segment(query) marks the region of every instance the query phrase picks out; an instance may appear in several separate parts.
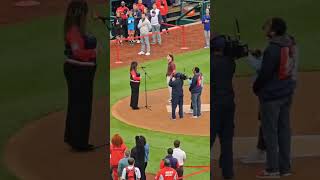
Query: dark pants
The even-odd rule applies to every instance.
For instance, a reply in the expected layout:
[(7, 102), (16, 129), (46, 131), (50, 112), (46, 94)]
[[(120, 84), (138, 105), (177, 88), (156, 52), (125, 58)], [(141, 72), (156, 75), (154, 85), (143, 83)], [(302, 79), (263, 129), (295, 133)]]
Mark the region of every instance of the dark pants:
[(201, 116), (201, 93), (192, 93), (191, 96), (192, 102), (193, 112), (193, 116)]
[[(168, 26), (167, 25), (161, 24), (160, 32), (162, 32), (163, 28), (164, 29), (168, 30)], [(167, 23), (167, 16), (165, 15), (163, 16), (162, 17), (163, 23)]]
[(87, 147), (89, 140), (91, 115), (92, 111), (92, 107), (93, 85), (96, 67), (82, 66), (65, 63), (64, 66), (64, 74), (67, 82), (68, 90), (68, 104), (66, 121), (64, 138), (67, 143), (76, 148)]
[(139, 93), (139, 89), (140, 83), (134, 82), (130, 82), (131, 90), (131, 97), (130, 106), (133, 108), (138, 108)]
[(290, 156), (291, 140), (290, 117), (290, 109), (292, 101), (292, 96), (268, 102), (262, 102), (260, 106), (261, 117), (263, 134), (266, 145), (267, 163), (267, 172), (285, 172), (290, 171), (291, 167), (290, 162)]
[(183, 118), (183, 96), (177, 96), (179, 97), (173, 96), (172, 99), (171, 104), (172, 102), (172, 119), (176, 119), (176, 109), (178, 105), (179, 107), (179, 117), (182, 118)]
[(266, 147), (265, 142), (263, 135), (262, 126), (260, 126), (259, 131), (258, 137), (257, 148), (258, 149), (262, 151), (266, 151)]
[(146, 180), (145, 167), (145, 163), (137, 163), (134, 165), (138, 168), (139, 168), (141, 175), (141, 179), (139, 180)]
[[(177, 170), (176, 170), (179, 178), (182, 177), (183, 177), (184, 171), (184, 170), (183, 166), (179, 166), (181, 167), (177, 168)], [(183, 180), (183, 178), (182, 178), (178, 180)]]
[(210, 124), (211, 128), (210, 134), (211, 138), (211, 148), (212, 148), (215, 141), (216, 136), (220, 137), (219, 138), (220, 142), (221, 153), (219, 161), (220, 168), (222, 168), (222, 173), (224, 177), (233, 177), (234, 173), (233, 168), (233, 147), (234, 125), (235, 104), (231, 103), (229, 104), (214, 104), (212, 109), (213, 111), (211, 114), (211, 119), (212, 119)]

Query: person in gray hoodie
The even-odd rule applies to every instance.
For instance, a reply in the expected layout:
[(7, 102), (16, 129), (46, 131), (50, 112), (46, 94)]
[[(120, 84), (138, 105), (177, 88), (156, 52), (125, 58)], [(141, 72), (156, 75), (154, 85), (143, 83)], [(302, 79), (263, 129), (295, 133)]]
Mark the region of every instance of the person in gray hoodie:
[(138, 27), (140, 29), (140, 33), (141, 39), (140, 37), (141, 43), (141, 51), (137, 54), (141, 55), (144, 55), (149, 56), (150, 54), (150, 46), (149, 37), (149, 33), (151, 29), (151, 24), (150, 22), (144, 13), (141, 15), (141, 19), (139, 20)]

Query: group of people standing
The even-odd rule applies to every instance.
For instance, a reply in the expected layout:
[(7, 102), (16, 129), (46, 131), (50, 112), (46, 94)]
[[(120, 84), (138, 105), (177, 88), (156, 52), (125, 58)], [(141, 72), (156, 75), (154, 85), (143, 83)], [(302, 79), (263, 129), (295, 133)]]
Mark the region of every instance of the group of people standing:
[[(146, 180), (146, 175), (145, 171), (149, 161), (149, 156), (150, 148), (144, 136), (135, 136), (135, 145), (130, 151), (126, 146), (123, 139), (119, 134), (115, 134), (112, 138), (110, 148), (110, 166), (111, 170), (110, 175), (112, 180)], [(180, 141), (175, 139), (174, 144), (174, 148), (170, 148), (167, 150), (168, 154), (160, 161), (160, 169), (156, 175), (155, 180), (166, 180), (168, 179), (177, 180), (178, 178), (183, 176), (183, 166), (186, 159), (186, 154), (180, 147)]]
[[(278, 178), (281, 176), (291, 176), (291, 144), (290, 111), (293, 97), (296, 86), (298, 64), (296, 43), (293, 37), (288, 35), (286, 22), (282, 18), (274, 17), (267, 20), (262, 27), (268, 41), (268, 45), (263, 53), (259, 50), (251, 50), (248, 61), (257, 73), (254, 78), (253, 89), (254, 94), (258, 97), (259, 103), (259, 113), (260, 125), (257, 147), (258, 151), (244, 159), (241, 162), (254, 163), (265, 162), (266, 168), (256, 174), (256, 178)], [(211, 148), (215, 141), (215, 137), (219, 136), (221, 148), (220, 165), (224, 179), (233, 179), (234, 175), (233, 162), (233, 147), (232, 143), (234, 134), (234, 118), (235, 112), (234, 93), (232, 82), (236, 66), (236, 60), (225, 54), (226, 40), (223, 36), (218, 35), (212, 39), (211, 65), (212, 77), (212, 90), (211, 103), (213, 108), (211, 112)]]
[(151, 6), (144, 4), (142, 0), (138, 0), (138, 2), (133, 4), (131, 9), (129, 9), (124, 1), (121, 2), (121, 6), (116, 9), (116, 17), (114, 20), (113, 27), (115, 35), (121, 45), (124, 38), (128, 41), (130, 45), (134, 45), (136, 43), (141, 43), (141, 49), (138, 55), (144, 55), (149, 56), (151, 52), (150, 45), (149, 36), (149, 32), (152, 31), (152, 40), (151, 44), (157, 44), (161, 45), (161, 35), (162, 29), (168, 30), (168, 28), (165, 24), (167, 19), (168, 9), (167, 0), (157, 0), (153, 2)]

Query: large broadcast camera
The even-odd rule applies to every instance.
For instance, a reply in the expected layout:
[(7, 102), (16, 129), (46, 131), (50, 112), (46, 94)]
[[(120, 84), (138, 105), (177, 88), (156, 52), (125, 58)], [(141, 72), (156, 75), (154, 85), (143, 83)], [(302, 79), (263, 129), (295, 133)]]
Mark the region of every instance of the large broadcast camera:
[(224, 51), (224, 55), (228, 56), (235, 59), (239, 59), (245, 57), (247, 57), (249, 53), (249, 49), (248, 44), (245, 43), (240, 40), (240, 32), (239, 23), (237, 19), (235, 19), (235, 25), (236, 31), (235, 36), (233, 39), (231, 36), (227, 35), (219, 35), (222, 36), (225, 38), (226, 44)]

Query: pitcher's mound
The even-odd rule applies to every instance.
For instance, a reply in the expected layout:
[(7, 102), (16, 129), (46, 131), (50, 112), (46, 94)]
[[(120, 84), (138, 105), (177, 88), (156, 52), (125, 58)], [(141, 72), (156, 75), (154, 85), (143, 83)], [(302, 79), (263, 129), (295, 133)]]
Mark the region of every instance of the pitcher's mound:
[[(150, 110), (144, 108), (145, 104), (145, 97), (143, 92), (141, 88), (141, 90), (139, 102), (140, 110), (132, 110), (130, 106), (130, 97), (127, 97), (117, 102), (112, 108), (112, 113), (114, 117), (121, 121), (133, 126), (139, 127), (150, 130), (174, 134), (178, 134), (200, 136), (210, 136), (210, 113), (207, 106), (210, 102), (210, 97), (209, 86), (205, 86), (201, 96), (201, 100), (204, 108), (203, 109), (201, 117), (195, 119), (191, 118), (192, 114), (188, 113), (184, 113), (183, 119), (180, 119), (178, 113), (176, 113), (178, 119), (174, 120), (171, 120), (171, 113), (167, 110), (168, 100), (168, 89), (163, 89), (151, 91), (148, 91), (148, 105), (151, 105)], [(191, 101), (190, 93), (186, 85), (184, 88), (184, 105), (190, 105)]]

